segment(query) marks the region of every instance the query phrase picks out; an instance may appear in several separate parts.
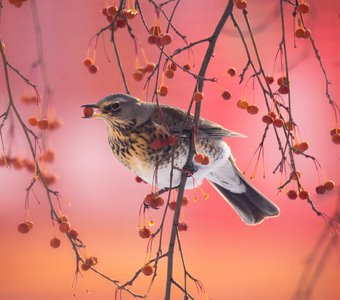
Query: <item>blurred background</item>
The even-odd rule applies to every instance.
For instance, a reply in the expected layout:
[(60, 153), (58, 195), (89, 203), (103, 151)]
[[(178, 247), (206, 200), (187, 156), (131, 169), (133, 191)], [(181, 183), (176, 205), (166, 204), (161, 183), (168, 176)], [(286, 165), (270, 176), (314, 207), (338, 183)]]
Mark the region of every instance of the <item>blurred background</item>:
[[(90, 253), (99, 259), (98, 270), (121, 282), (129, 280), (144, 263), (147, 242), (138, 236), (138, 215), (141, 202), (151, 188), (145, 184), (137, 184), (132, 173), (115, 160), (107, 143), (105, 125), (98, 121), (82, 119), (81, 105), (92, 103), (111, 93), (124, 92), (123, 86), (108, 33), (99, 39), (97, 50), (98, 74), (90, 74), (83, 64), (91, 37), (108, 24), (101, 11), (111, 1), (45, 1), (36, 1), (40, 21), (44, 57), (51, 87), (50, 106), (56, 117), (63, 120), (63, 127), (47, 135), (46, 144), (56, 152), (56, 162), (47, 168), (59, 177), (53, 188), (60, 192), (62, 212), (68, 216), (73, 227), (78, 230)], [(312, 262), (310, 254), (321, 235), (324, 237), (319, 250), (330, 244), (321, 273), (313, 283), (313, 299), (340, 299), (339, 274), (339, 248), (322, 218), (317, 216), (305, 201), (288, 199), (284, 192), (278, 194), (277, 188), (280, 184), (280, 176), (272, 172), (281, 159), (273, 132), (269, 131), (265, 144), (266, 178), (262, 178), (262, 168), (252, 182), (281, 208), (281, 216), (254, 227), (247, 227), (207, 182), (201, 187), (210, 197), (206, 201), (199, 190), (188, 192), (189, 202), (182, 215), (189, 228), (181, 237), (188, 270), (203, 283), (209, 299), (291, 299), (297, 289), (302, 272)], [(0, 298), (5, 300), (38, 299), (73, 299), (72, 283), (75, 271), (75, 257), (68, 240), (60, 233), (54, 230), (49, 215), (49, 206), (43, 189), (37, 184), (34, 190), (41, 204), (32, 197), (30, 203), (30, 218), (34, 224), (33, 230), (27, 235), (18, 234), (17, 225), (24, 220), (25, 191), (31, 180), (31, 173), (1, 167), (0, 175)], [(332, 217), (339, 197), (339, 147), (331, 141), (329, 131), (334, 125), (333, 115), (325, 94), (325, 81), (309, 41), (299, 39), (294, 48), (292, 10), (286, 9), (286, 23), (293, 111), (293, 115), (300, 128), (302, 139), (309, 141), (310, 149), (308, 153), (318, 158), (327, 177), (337, 183), (335, 190), (320, 196), (315, 194), (315, 188), (319, 183), (313, 162), (299, 157), (297, 161), (304, 185), (311, 195), (316, 208)], [(227, 128), (247, 135), (248, 139), (232, 139), (228, 140), (240, 169), (245, 170), (262, 137), (265, 126), (260, 117), (267, 112), (260, 89), (238, 84), (238, 77), (219, 76), (228, 68), (235, 67), (238, 76), (247, 62), (244, 49), (234, 27), (229, 20), (217, 44), (207, 77), (219, 77), (218, 83), (205, 83), (202, 116), (223, 125)], [(37, 45), (31, 6), (29, 0), (19, 9), (4, 0), (1, 16), (1, 37), (5, 44), (8, 60), (42, 89), (43, 82), (40, 70), (32, 71), (32, 63), (37, 60)], [(339, 0), (322, 1), (310, 0), (311, 11), (304, 19), (312, 33), (331, 82), (330, 92), (337, 103), (340, 96), (339, 80), (340, 52)], [(281, 39), (278, 1), (249, 1), (249, 16), (266, 73), (272, 73), (276, 52)], [(178, 7), (172, 24), (192, 42), (206, 37), (211, 34), (225, 7), (225, 1), (183, 1)], [(76, 293), (78, 299), (113, 299), (116, 286), (90, 271), (78, 278)], [(116, 33), (117, 44), (131, 93), (140, 98), (144, 83), (132, 80), (135, 61), (134, 44), (123, 28)], [(190, 76), (178, 71), (174, 79), (165, 81), (169, 88), (169, 95), (161, 99), (163, 103), (186, 108), (196, 84)], [(14, 136), (8, 133), (8, 125), (3, 132), (5, 148), (22, 157), (29, 155), (29, 148), (20, 128), (16, 122)], [(18, 76), (10, 72), (11, 86), (20, 113), (25, 120), (37, 111), (35, 105), (23, 105), (19, 100), (29, 89)], [(145, 30), (138, 16), (130, 23), (142, 43), (149, 61), (156, 62), (158, 56), (156, 48), (147, 44)], [(166, 263), (162, 262), (159, 268), (159, 274), (150, 293), (150, 299), (162, 299), (164, 295)], [(257, 103), (261, 112), (254, 116), (238, 109), (235, 102), (246, 95)], [(155, 9), (146, 1), (141, 1), (144, 16), (148, 24), (153, 24)], [(0, 78), (1, 113), (6, 108), (7, 96), (3, 74)], [(133, 291), (144, 293), (150, 278), (141, 277), (134, 284)], [(198, 72), (206, 44), (194, 49), (196, 66), (193, 71)], [(55, 233), (61, 240), (61, 247), (53, 250), (48, 243)], [(183, 282), (180, 258), (177, 252), (175, 277)], [(178, 37), (166, 50), (170, 52), (185, 45)], [(234, 94), (229, 101), (222, 100), (221, 94), (226, 88)], [(161, 213), (152, 211), (147, 217), (159, 224)], [(245, 28), (241, 11), (234, 11), (241, 27)], [(187, 64), (187, 53), (177, 57), (178, 63)], [(174, 287), (173, 300), (183, 298)], [(190, 284), (191, 291), (199, 299), (195, 286)], [(166, 21), (161, 16), (161, 24), (166, 28)], [(280, 75), (278, 63), (274, 76)], [(142, 100), (150, 100), (145, 92)], [(193, 203), (194, 192), (199, 199)], [(130, 295), (124, 294), (124, 299), (131, 299)], [(252, 166), (246, 176), (251, 174)]]

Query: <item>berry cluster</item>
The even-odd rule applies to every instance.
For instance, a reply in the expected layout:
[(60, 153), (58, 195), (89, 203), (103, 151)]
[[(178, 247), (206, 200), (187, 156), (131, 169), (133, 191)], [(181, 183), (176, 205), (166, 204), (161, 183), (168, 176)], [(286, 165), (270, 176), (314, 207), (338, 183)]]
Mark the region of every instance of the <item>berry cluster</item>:
[(9, 3), (13, 5), (18, 8), (20, 8), (23, 4), (23, 3), (27, 1), (28, 0), (9, 0)]
[[(182, 199), (182, 204), (181, 202), (182, 207), (185, 206), (187, 206), (189, 202), (188, 198), (184, 196)], [(169, 203), (169, 207), (171, 210), (175, 210), (176, 205), (176, 201), (172, 201)]]
[(254, 115), (258, 113), (259, 111), (259, 107), (255, 104), (249, 104), (248, 100), (244, 98), (238, 100), (237, 105), (238, 108), (245, 110), (250, 114)]
[(133, 79), (137, 81), (141, 81), (146, 73), (150, 73), (154, 70), (156, 66), (155, 63), (151, 63), (149, 62), (143, 67), (137, 67), (135, 72), (133, 74)]
[(203, 153), (198, 153), (196, 154), (195, 154), (194, 158), (195, 162), (196, 162), (202, 165), (208, 165), (209, 163), (209, 157), (207, 156)]
[(170, 136), (163, 138), (153, 140), (150, 144), (151, 149), (155, 150), (159, 150), (161, 148), (170, 146), (171, 147), (176, 145), (176, 140), (175, 136), (171, 135)]
[(151, 193), (149, 194), (147, 194), (144, 200), (144, 204), (154, 209), (158, 209), (162, 206), (164, 205), (164, 199), (157, 195), (158, 194)]
[(167, 33), (164, 33), (163, 35), (161, 27), (158, 23), (158, 20), (155, 20), (156, 23), (150, 27), (149, 32), (150, 32), (149, 36), (147, 40), (149, 44), (153, 45), (155, 44), (160, 47), (162, 47), (171, 44), (172, 40), (172, 38), (171, 34)]
[(91, 57), (86, 57), (83, 61), (84, 66), (88, 68), (88, 71), (92, 74), (93, 74), (97, 73), (99, 69), (97, 65), (95, 64), (95, 60), (90, 58)]

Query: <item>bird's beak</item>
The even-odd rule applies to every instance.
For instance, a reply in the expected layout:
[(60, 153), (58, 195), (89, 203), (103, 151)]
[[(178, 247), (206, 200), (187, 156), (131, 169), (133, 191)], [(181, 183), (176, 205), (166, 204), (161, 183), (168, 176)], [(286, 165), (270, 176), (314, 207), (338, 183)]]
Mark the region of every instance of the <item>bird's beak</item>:
[(103, 111), (98, 105), (94, 104), (86, 104), (81, 106), (83, 109), (84, 114), (83, 118), (88, 118), (99, 117), (103, 116), (104, 112)]

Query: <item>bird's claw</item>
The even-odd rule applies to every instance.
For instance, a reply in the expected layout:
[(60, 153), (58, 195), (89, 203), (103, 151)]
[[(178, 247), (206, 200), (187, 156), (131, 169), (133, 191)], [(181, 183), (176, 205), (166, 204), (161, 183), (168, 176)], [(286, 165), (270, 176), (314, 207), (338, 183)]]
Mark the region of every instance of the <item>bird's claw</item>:
[(187, 164), (183, 167), (182, 172), (186, 177), (190, 177), (193, 176), (193, 175), (196, 171), (197, 173), (198, 167), (193, 165), (194, 164)]

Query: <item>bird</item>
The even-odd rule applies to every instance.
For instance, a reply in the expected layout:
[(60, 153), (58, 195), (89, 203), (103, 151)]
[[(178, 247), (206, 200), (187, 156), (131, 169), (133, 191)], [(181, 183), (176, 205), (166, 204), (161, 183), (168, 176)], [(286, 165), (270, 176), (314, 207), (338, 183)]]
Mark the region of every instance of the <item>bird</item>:
[[(280, 212), (278, 207), (252, 185), (245, 177), (239, 169), (228, 145), (223, 139), (231, 137), (246, 137), (243, 135), (227, 129), (216, 123), (200, 117), (198, 127), (194, 126), (193, 117), (194, 116), (179, 108), (152, 102), (144, 102), (130, 95), (124, 94), (111, 94), (101, 99), (95, 104), (88, 104), (81, 106), (84, 110), (84, 118), (99, 118), (106, 123), (108, 134), (108, 141), (114, 155), (124, 166), (128, 168), (144, 181), (150, 184), (156, 184), (159, 189), (168, 189), (179, 185), (183, 172), (193, 179), (188, 178), (185, 188), (190, 189), (194, 188), (201, 184), (204, 179), (208, 180), (247, 225), (253, 225), (261, 223), (266, 218), (278, 216)], [(187, 161), (194, 134), (195, 150), (204, 153), (204, 157), (208, 157), (209, 163), (202, 164), (193, 160), (188, 166)]]

